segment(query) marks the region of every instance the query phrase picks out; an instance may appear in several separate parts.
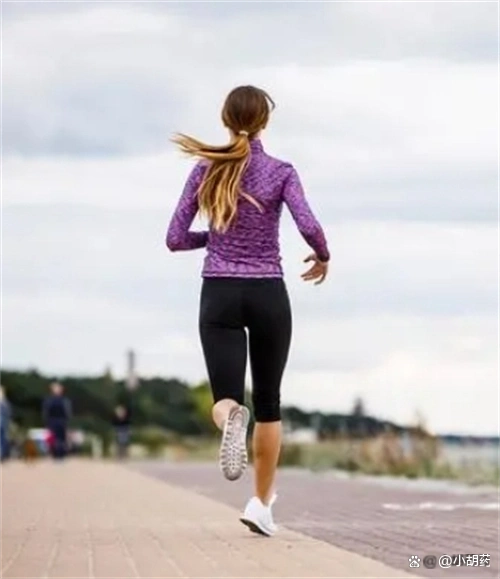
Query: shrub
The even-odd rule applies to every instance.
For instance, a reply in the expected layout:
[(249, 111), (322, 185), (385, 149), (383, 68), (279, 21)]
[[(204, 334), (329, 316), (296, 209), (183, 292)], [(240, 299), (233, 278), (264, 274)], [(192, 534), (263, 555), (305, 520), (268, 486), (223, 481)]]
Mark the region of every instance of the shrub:
[(131, 437), (131, 441), (132, 443), (141, 445), (145, 447), (148, 456), (153, 457), (159, 456), (167, 445), (172, 444), (175, 440), (175, 436), (163, 429), (155, 426), (151, 426), (133, 430)]
[(302, 446), (298, 444), (286, 444), (282, 447), (279, 462), (279, 466), (302, 466), (303, 462), (303, 457)]

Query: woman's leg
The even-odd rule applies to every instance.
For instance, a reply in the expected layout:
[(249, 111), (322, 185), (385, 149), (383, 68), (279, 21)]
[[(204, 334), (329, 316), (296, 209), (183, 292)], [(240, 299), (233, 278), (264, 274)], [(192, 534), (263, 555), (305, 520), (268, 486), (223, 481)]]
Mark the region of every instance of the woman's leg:
[(261, 500), (264, 505), (268, 505), (273, 495), (273, 490), (281, 446), (281, 438), (282, 430), (281, 421), (274, 421), (272, 422), (256, 422), (253, 434), (252, 449), (253, 447), (253, 461), (255, 472), (255, 495)]
[(247, 349), (247, 337), (244, 329), (225, 328), (203, 325), (200, 329), (200, 336), (214, 401), (212, 412), (213, 419), (218, 428), (222, 430), (232, 408), (244, 403), (244, 383), (246, 367)]
[(220, 455), (221, 468), (227, 479), (234, 480), (240, 477), (244, 470), (247, 462), (246, 433), (249, 418), (248, 410), (242, 407), (244, 400), (244, 385), (247, 356), (247, 336), (241, 319), (240, 284), (235, 280), (205, 280), (201, 295), (199, 328), (201, 341), (214, 401), (212, 412), (213, 419), (218, 428), (223, 431)]
[(204, 353), (214, 400), (214, 405), (212, 411), (213, 420), (222, 433), (219, 455), (220, 468), (224, 476), (231, 481), (239, 479), (247, 467), (248, 462), (247, 439), (247, 430), (250, 416), (247, 408), (243, 406), (247, 342), (246, 334), (243, 328), (239, 329), (208, 326), (202, 326), (200, 330)]
[(253, 460), (255, 472), (255, 493), (265, 506), (270, 503), (273, 493), (273, 489), (281, 445), (281, 432), (280, 393), (282, 376), (286, 365), (291, 340), (292, 324), (290, 303), (284, 282), (280, 280), (270, 280), (270, 284), (264, 284), (256, 289), (250, 301), (249, 314), (250, 358), (253, 381), (252, 396), (256, 423), (253, 438)]

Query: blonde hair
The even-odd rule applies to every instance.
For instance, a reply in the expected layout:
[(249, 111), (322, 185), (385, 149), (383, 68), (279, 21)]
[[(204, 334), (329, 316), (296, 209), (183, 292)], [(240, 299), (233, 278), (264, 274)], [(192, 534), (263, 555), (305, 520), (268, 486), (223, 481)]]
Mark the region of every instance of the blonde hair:
[(240, 190), (240, 182), (250, 157), (250, 142), (267, 124), (274, 103), (265, 91), (251, 86), (242, 86), (231, 91), (226, 99), (222, 112), (222, 119), (225, 126), (231, 130), (232, 138), (229, 144), (222, 146), (212, 146), (184, 134), (176, 134), (172, 139), (184, 153), (210, 161), (198, 191), (199, 208), (201, 213), (206, 215), (215, 231), (225, 232), (236, 218), (238, 199), (240, 195), (260, 209), (259, 203), (250, 195)]

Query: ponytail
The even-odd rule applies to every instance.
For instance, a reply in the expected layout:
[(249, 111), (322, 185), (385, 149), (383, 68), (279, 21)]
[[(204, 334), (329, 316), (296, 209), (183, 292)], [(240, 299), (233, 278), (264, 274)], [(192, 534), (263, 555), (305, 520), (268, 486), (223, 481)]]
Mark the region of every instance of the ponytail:
[(240, 194), (260, 209), (260, 205), (249, 195), (240, 191), (241, 178), (249, 160), (250, 152), (250, 146), (248, 132), (240, 131), (227, 146), (211, 146), (186, 135), (182, 134), (175, 135), (172, 140), (178, 145), (181, 151), (189, 155), (211, 161), (198, 191), (199, 207), (201, 213), (207, 216), (213, 228), (217, 231), (223, 232), (227, 230), (236, 216), (238, 200)]

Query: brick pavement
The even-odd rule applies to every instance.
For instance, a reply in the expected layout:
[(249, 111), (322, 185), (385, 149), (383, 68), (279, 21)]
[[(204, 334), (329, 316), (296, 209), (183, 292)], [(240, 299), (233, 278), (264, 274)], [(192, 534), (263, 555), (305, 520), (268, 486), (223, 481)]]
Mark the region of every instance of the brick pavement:
[[(403, 484), (374, 482), (364, 479), (340, 479), (329, 473), (311, 473), (305, 470), (285, 469), (280, 471), (278, 483), (279, 499), (274, 509), (277, 521), (288, 528), (384, 563), (392, 567), (408, 570), (408, 557), (413, 554), (418, 556), (467, 553), (491, 555), (491, 567), (456, 567), (448, 570), (419, 568), (414, 570), (416, 574), (435, 578), (444, 577), (485, 579), (499, 577), (499, 511), (494, 509), (468, 508), (468, 503), (498, 506), (499, 498), (498, 489), (447, 489), (425, 489), (416, 481)], [(131, 463), (130, 467), (220, 501), (237, 508), (242, 505), (251, 492), (252, 481), (251, 472), (235, 483), (228, 483), (222, 479), (215, 464), (172, 464), (155, 461)], [(383, 507), (387, 503), (408, 506), (429, 503), (464, 505), (453, 510), (393, 510)]]
[(71, 460), (63, 464), (40, 462), (33, 465), (10, 463), (2, 467), (2, 578), (46, 578), (50, 577), (97, 578), (238, 577), (355, 577), (364, 578), (407, 577), (411, 575), (297, 532), (285, 529), (275, 538), (269, 539), (250, 534), (239, 522), (236, 509), (190, 491), (177, 487), (111, 463)]

